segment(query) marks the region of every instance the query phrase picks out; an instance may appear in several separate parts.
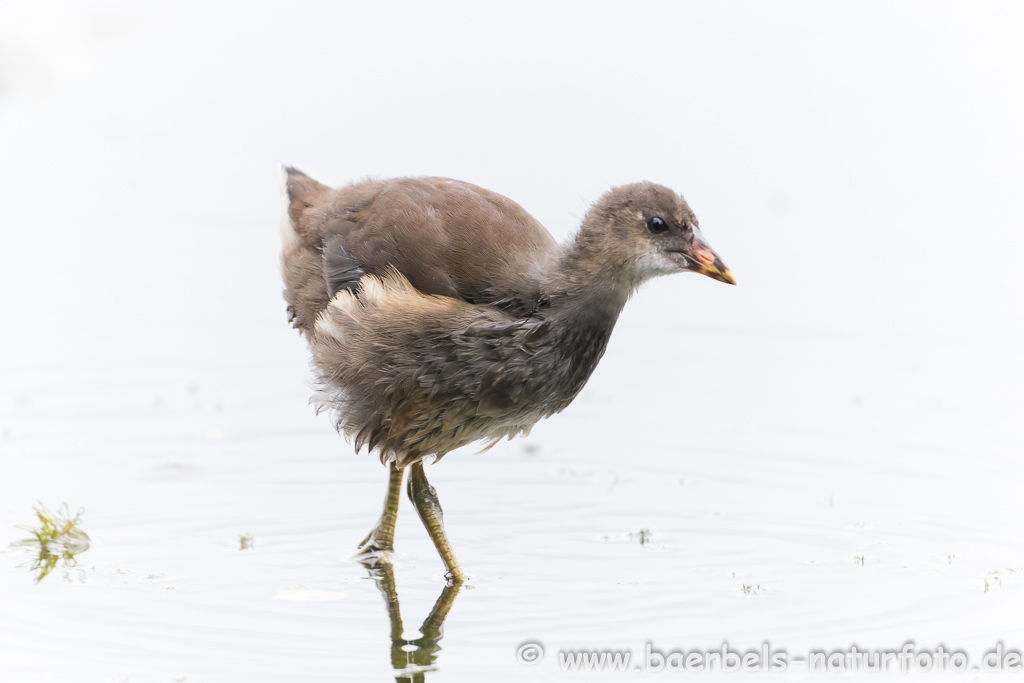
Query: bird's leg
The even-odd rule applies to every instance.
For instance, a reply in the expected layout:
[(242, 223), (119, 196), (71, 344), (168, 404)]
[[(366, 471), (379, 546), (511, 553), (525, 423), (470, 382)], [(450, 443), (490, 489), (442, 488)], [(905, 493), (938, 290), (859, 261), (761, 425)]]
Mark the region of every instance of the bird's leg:
[(361, 543), (357, 552), (357, 556), (377, 557), (386, 556), (386, 552), (393, 549), (394, 531), (404, 471), (399, 469), (393, 460), (389, 465), (389, 479), (388, 490), (383, 511), (376, 526)]
[(370, 575), (374, 580), (384, 599), (390, 623), (392, 667), (397, 670), (401, 670), (407, 667), (409, 662), (409, 655), (404, 649), (408, 642), (403, 637), (403, 627), (393, 568), (390, 563), (382, 563), (377, 566), (369, 569)]
[(421, 637), (411, 641), (404, 639), (403, 626), (393, 568), (390, 563), (382, 563), (377, 566), (369, 569), (370, 577), (374, 580), (384, 599), (390, 623), (391, 653), (391, 661), (398, 683), (423, 683), (425, 671), (431, 670), (437, 659), (443, 634), (443, 623), (462, 586), (455, 584), (449, 584), (444, 587), (432, 610), (419, 629)]
[(406, 647), (402, 649), (408, 653), (410, 662), (418, 667), (430, 667), (434, 665), (437, 659), (440, 648), (439, 644), (443, 635), (443, 624), (461, 588), (461, 583), (448, 583), (443, 589), (430, 613), (420, 627), (421, 637), (406, 643), (417, 648), (409, 653)]
[(417, 462), (410, 466), (411, 471), (408, 486), (408, 494), (414, 505), (422, 522), (426, 528), (430, 537), (446, 566), (450, 580), (454, 583), (461, 583), (465, 581), (465, 576), (460, 567), (450, 546), (443, 527), (443, 513), (434, 487), (430, 485), (426, 478), (422, 462)]

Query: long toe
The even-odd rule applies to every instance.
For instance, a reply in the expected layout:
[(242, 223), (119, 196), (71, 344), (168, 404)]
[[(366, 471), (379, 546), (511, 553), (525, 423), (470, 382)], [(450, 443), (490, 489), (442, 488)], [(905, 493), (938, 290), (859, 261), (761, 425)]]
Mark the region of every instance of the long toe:
[(373, 542), (361, 544), (355, 553), (352, 558), (367, 568), (371, 568), (379, 566), (383, 564), (390, 564), (391, 560), (389, 552), (392, 548), (383, 548)]

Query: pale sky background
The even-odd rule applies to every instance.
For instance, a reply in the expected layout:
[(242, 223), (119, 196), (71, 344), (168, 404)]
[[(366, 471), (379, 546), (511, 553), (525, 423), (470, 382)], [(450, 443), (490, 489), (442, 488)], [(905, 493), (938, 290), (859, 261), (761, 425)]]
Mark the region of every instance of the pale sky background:
[[(233, 260), (268, 256), (277, 214), (276, 164), (290, 163), (336, 185), (366, 176), (440, 174), (473, 182), (513, 197), (560, 237), (573, 230), (587, 205), (611, 185), (647, 179), (670, 185), (689, 198), (709, 239), (741, 280), (737, 291), (681, 277), (653, 283), (636, 315), (678, 317), (701, 327), (1011, 343), (1021, 342), (1022, 234), (1018, 195), (1024, 182), (1022, 6), (1014, 3), (563, 3), (455, 4), (177, 3), (160, 6), (94, 3), (6, 3), (0, 13), (0, 267), (2, 308), (26, 334), (3, 334), (5, 363), (28, 352), (81, 357), (155, 358), (209, 352), (209, 339), (228, 341), (232, 329), (271, 319), (277, 285), (269, 260), (265, 282), (226, 278)], [(61, 330), (75, 329), (75, 350), (45, 332), (59, 320)]]
[[(514, 648), (529, 637), (559, 647), (758, 646), (764, 638), (789, 649), (958, 645), (977, 658), (997, 641), (1023, 646), (1024, 366), (1023, 356), (1024, 4), (1017, 2), (357, 2), (5, 2), (0, 13), (0, 679), (66, 681), (392, 680), (388, 619), (375, 585), (348, 556), (380, 510), (384, 473), (371, 456), (356, 456), (310, 408), (306, 345), (287, 324), (278, 267), (279, 163), (291, 164), (332, 185), (370, 176), (443, 175), (475, 183), (518, 201), (561, 239), (570, 235), (591, 202), (613, 185), (648, 179), (684, 193), (708, 240), (737, 276), (738, 288), (693, 275), (649, 282), (626, 308), (601, 365), (576, 403), (520, 441), (502, 443), (478, 459), (459, 451), (427, 471), (441, 493), (451, 540), (473, 584), (451, 609), (435, 682), (521, 679)], [(82, 505), (92, 542), (78, 580), (32, 583), (18, 541), (36, 503)], [(409, 506), (402, 504), (395, 562), (407, 633), (430, 611), (443, 583), (440, 564)], [(332, 601), (291, 602), (298, 585)], [(656, 542), (643, 549), (628, 534), (649, 527)], [(239, 553), (237, 536), (252, 532), (256, 551)], [(559, 679), (552, 661), (533, 668), (539, 678)]]

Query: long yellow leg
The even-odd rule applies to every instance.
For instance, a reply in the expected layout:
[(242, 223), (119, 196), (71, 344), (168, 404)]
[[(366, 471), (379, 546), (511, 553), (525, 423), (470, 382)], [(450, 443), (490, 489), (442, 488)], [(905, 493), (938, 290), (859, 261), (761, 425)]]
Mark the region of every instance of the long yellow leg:
[(394, 532), (401, 489), (401, 485), (404, 472), (397, 467), (392, 461), (389, 465), (389, 483), (383, 511), (377, 525), (360, 544), (357, 555), (370, 556), (386, 556), (386, 552), (393, 549)]
[(443, 528), (443, 512), (438, 499), (436, 491), (427, 481), (421, 461), (410, 466), (410, 476), (408, 484), (408, 494), (414, 505), (423, 524), (447, 568), (450, 580), (454, 583), (462, 583), (466, 579), (458, 563), (451, 548)]

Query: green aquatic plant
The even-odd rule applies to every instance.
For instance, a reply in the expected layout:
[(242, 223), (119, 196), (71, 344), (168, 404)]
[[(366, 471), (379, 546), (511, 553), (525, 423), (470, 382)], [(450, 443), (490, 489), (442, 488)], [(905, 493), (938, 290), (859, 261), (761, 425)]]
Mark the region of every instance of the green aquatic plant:
[(70, 568), (77, 565), (76, 555), (89, 549), (89, 536), (80, 528), (81, 520), (85, 510), (81, 508), (72, 516), (66, 503), (62, 504), (55, 513), (41, 503), (34, 509), (39, 522), (39, 527), (21, 526), (16, 527), (30, 533), (32, 537), (13, 543), (17, 546), (32, 548), (37, 554), (31, 565), (31, 570), (35, 575), (34, 579), (37, 584), (59, 565), (63, 568)]
[(630, 539), (637, 537), (639, 541), (642, 546), (650, 543), (651, 539), (651, 531), (645, 528), (641, 528), (638, 532), (629, 532)]

